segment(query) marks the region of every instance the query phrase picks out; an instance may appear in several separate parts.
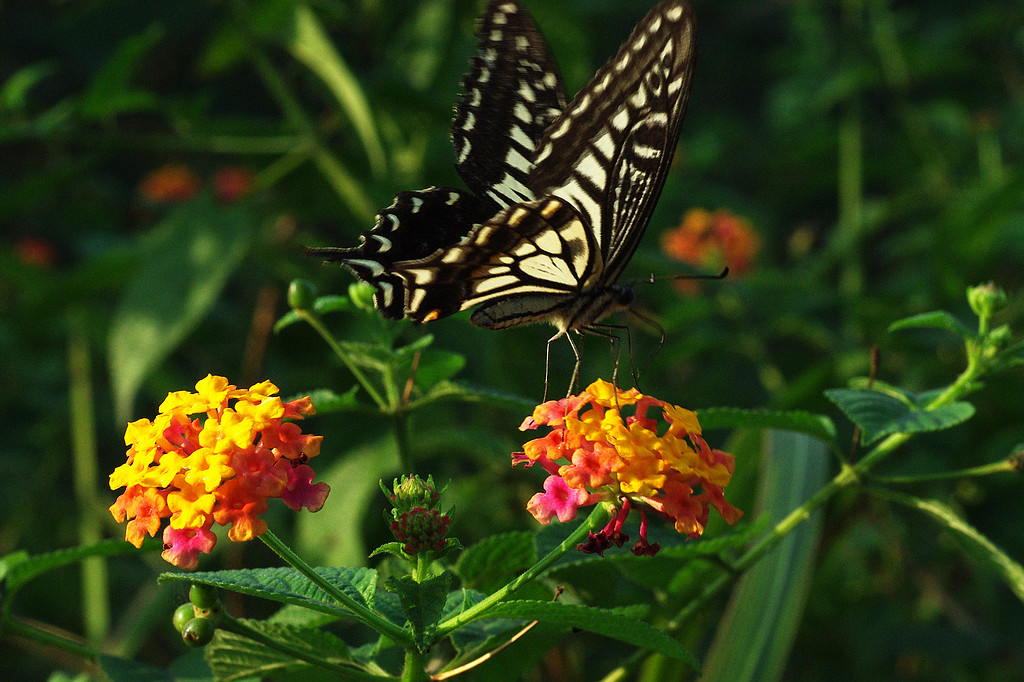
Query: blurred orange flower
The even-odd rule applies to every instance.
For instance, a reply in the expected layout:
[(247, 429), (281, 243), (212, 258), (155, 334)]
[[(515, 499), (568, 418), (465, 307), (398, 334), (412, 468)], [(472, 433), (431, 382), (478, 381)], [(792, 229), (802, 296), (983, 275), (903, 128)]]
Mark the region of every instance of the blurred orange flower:
[(679, 226), (663, 234), (661, 242), (663, 252), (674, 259), (709, 270), (719, 270), (727, 265), (733, 274), (741, 274), (749, 270), (760, 247), (758, 235), (749, 221), (722, 208), (713, 212), (702, 208), (693, 208), (687, 212)]
[(201, 181), (197, 174), (190, 168), (183, 164), (172, 163), (163, 166), (151, 172), (140, 182), (139, 189), (140, 194), (147, 200), (154, 203), (171, 203), (185, 201), (195, 196), (198, 192)]

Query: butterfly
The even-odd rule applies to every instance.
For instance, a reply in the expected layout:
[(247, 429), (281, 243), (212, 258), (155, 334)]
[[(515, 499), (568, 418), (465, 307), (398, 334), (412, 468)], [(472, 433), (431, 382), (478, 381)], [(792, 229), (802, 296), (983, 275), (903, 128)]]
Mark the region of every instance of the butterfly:
[(385, 317), (426, 322), (474, 307), (470, 320), (479, 327), (498, 329), (545, 321), (558, 329), (547, 344), (566, 335), (577, 357), (569, 392), (579, 375), (580, 353), (570, 333), (599, 332), (595, 326), (608, 313), (629, 308), (635, 295), (630, 287), (615, 283), (638, 246), (660, 194), (677, 143), (691, 84), (696, 43), (693, 12), (683, 0), (666, 0), (655, 6), (638, 24), (619, 50), (569, 103), (548, 46), (528, 13), (514, 0), (490, 0), (477, 30), (478, 46), (456, 103), (451, 131), (457, 171), (470, 191), (440, 186), (398, 193), (393, 204), (378, 213), (374, 227), (361, 236), (358, 246), (347, 248), (306, 248), (307, 254), (338, 262), (375, 287), (374, 305)]

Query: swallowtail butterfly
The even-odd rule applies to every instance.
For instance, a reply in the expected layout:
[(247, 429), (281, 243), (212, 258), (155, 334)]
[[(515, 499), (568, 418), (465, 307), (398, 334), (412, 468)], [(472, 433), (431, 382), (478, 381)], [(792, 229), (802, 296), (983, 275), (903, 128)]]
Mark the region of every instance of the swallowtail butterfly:
[(455, 108), (451, 134), (456, 154), (456, 169), (470, 191), (441, 187), (401, 192), (353, 248), (309, 248), (306, 253), (339, 262), (376, 288), (374, 303), (385, 317), (427, 322), (476, 306), (470, 321), (481, 327), (499, 329), (535, 322), (549, 322), (558, 329), (548, 344), (571, 331), (583, 334), (610, 312), (630, 307), (633, 290), (614, 283), (638, 246), (661, 191), (676, 145), (690, 90), (695, 48), (694, 18), (685, 0), (665, 0), (649, 11), (622, 46), (568, 105), (550, 50), (526, 11), (514, 0), (491, 0), (478, 28), (478, 53), (473, 57)]

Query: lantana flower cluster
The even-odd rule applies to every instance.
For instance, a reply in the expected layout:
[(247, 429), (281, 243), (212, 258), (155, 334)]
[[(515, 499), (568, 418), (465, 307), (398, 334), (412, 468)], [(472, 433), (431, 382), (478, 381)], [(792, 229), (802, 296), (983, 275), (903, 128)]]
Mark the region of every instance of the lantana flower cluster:
[(601, 553), (613, 544), (620, 546), (629, 538), (620, 530), (632, 507), (637, 506), (641, 514), (640, 539), (633, 548), (634, 554), (655, 554), (659, 545), (647, 542), (647, 509), (673, 523), (676, 531), (696, 538), (703, 533), (712, 507), (731, 525), (743, 514), (724, 499), (724, 491), (734, 471), (734, 456), (710, 448), (702, 436), (696, 413), (642, 394), (636, 389), (623, 391), (600, 379), (578, 395), (540, 404), (519, 429), (532, 430), (544, 425), (552, 428), (548, 434), (525, 443), (523, 452), (514, 454), (512, 463), (540, 464), (548, 473), (543, 492), (535, 494), (527, 508), (542, 525), (557, 517), (562, 523), (575, 518), (578, 508), (606, 501), (616, 502), (619, 511), (600, 533), (593, 533), (580, 550)]
[(241, 390), (222, 377), (210, 375), (196, 383), (196, 392), (180, 391), (169, 393), (154, 420), (144, 418), (128, 424), (125, 435), (128, 459), (109, 476), (110, 489), (126, 488), (109, 510), (118, 522), (127, 521), (126, 540), (139, 548), (146, 535), (155, 536), (165, 518), (170, 520), (163, 532), (163, 559), (181, 568), (194, 569), (200, 553), (209, 553), (217, 542), (212, 525), (230, 526), (227, 537), (234, 541), (246, 541), (265, 533), (268, 527), (260, 515), (268, 510), (268, 498), (280, 498), (292, 509), (320, 510), (330, 490), (327, 483), (312, 483), (314, 472), (305, 462), (319, 453), (322, 437), (304, 434), (294, 421), (316, 412), (309, 397), (286, 402), (276, 395), (279, 389), (269, 380)]

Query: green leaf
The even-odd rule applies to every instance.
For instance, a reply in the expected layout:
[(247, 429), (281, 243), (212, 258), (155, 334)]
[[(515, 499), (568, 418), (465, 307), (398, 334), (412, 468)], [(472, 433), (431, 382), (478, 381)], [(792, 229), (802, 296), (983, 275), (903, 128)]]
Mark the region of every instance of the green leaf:
[(499, 603), (487, 611), (483, 617), (489, 618), (498, 617), (517, 618), (567, 626), (599, 634), (685, 662), (695, 669), (699, 667), (695, 658), (678, 642), (640, 619), (646, 608), (639, 606), (617, 609), (603, 609), (557, 602), (516, 600)]
[[(701, 680), (708, 682), (758, 682), (775, 680), (781, 677), (801, 620), (813, 571), (817, 546), (821, 535), (822, 511), (819, 510), (792, 532), (770, 553), (744, 574), (734, 589), (706, 659)], [(828, 453), (821, 442), (798, 433), (771, 431), (768, 435), (758, 492), (755, 514), (766, 516), (771, 524), (778, 522), (820, 489), (827, 479), (829, 463)]]
[(295, 58), (304, 64), (320, 78), (332, 93), (352, 123), (365, 149), (373, 174), (377, 177), (383, 177), (386, 172), (386, 159), (369, 103), (357, 80), (331, 42), (315, 13), (303, 2), (295, 6), (292, 21), (284, 25), (286, 45)]
[(404, 613), (412, 629), (415, 642), (420, 651), (426, 651), (432, 643), (432, 638), (444, 610), (452, 577), (450, 573), (446, 571), (438, 575), (420, 582), (407, 575), (394, 578), (388, 582), (387, 588), (398, 595)]
[(965, 402), (953, 402), (931, 410), (921, 410), (894, 396), (871, 390), (843, 389), (831, 389), (824, 392), (826, 396), (836, 404), (852, 422), (861, 428), (863, 445), (868, 445), (885, 436), (897, 433), (916, 433), (942, 430), (964, 422), (974, 414), (974, 406)]
[(157, 108), (157, 97), (151, 93), (133, 89), (131, 82), (141, 60), (145, 55), (162, 37), (163, 31), (159, 25), (153, 24), (147, 30), (126, 39), (116, 47), (112, 55), (96, 74), (82, 96), (80, 103), (80, 112), (85, 118), (104, 119), (121, 113)]
[(249, 214), (240, 204), (216, 205), (211, 196), (204, 196), (171, 210), (144, 243), (141, 260), (124, 292), (111, 324), (108, 343), (108, 353), (118, 422), (128, 422), (134, 399), (143, 381), (200, 322), (209, 312), (230, 277), (248, 251), (253, 233)]
[(532, 400), (504, 392), (469, 386), (465, 384), (447, 381), (440, 381), (432, 387), (428, 393), (420, 398), (410, 401), (409, 408), (414, 409), (420, 408), (436, 402), (449, 401), (488, 403), (494, 405), (516, 410), (532, 410), (536, 403)]
[[(458, 373), (466, 365), (466, 358), (460, 354), (438, 349), (429, 348), (421, 351), (414, 377), (415, 384), (422, 390), (427, 391), (438, 383), (451, 377)], [(401, 373), (408, 376), (412, 370), (412, 358), (404, 359), (399, 366)]]
[(485, 586), (499, 586), (530, 566), (537, 558), (533, 532), (518, 532), (493, 535), (465, 549), (460, 555), (453, 570), (465, 587), (485, 589)]
[(967, 553), (986, 566), (1002, 579), (1018, 599), (1024, 602), (1024, 567), (963, 519), (952, 509), (939, 501), (920, 498), (886, 490), (871, 490), (876, 494), (922, 512), (941, 524), (954, 537)]
[(893, 322), (888, 328), (889, 332), (907, 329), (922, 328), (942, 329), (953, 333), (965, 340), (971, 340), (976, 337), (975, 332), (953, 315), (945, 311), (933, 311), (919, 314)]
[[(282, 675), (302, 674), (303, 679), (364, 679), (361, 666), (357, 667), (349, 650), (343, 641), (331, 634), (319, 630), (269, 622), (243, 619), (238, 622), (283, 646), (294, 651), (294, 655), (269, 647), (251, 638), (223, 629), (218, 629), (213, 641), (206, 647), (206, 656), (216, 680), (233, 680), (251, 677), (259, 679), (282, 679)], [(299, 659), (295, 656), (307, 656), (337, 667), (329, 671)], [(350, 674), (346, 674), (345, 664), (349, 665)]]
[(353, 386), (343, 394), (339, 394), (330, 389), (316, 389), (308, 393), (316, 410), (318, 415), (336, 412), (365, 409), (367, 407), (360, 403), (356, 397), (359, 391), (359, 386)]
[(698, 409), (697, 413), (702, 429), (743, 428), (775, 429), (802, 433), (815, 437), (831, 446), (835, 446), (836, 432), (832, 420), (825, 416), (802, 411), (785, 411), (758, 409), (747, 409), (726, 407)]
[(44, 573), (71, 564), (78, 563), (89, 557), (106, 557), (139, 553), (149, 550), (158, 549), (160, 545), (157, 541), (149, 541), (141, 551), (123, 540), (109, 539), (86, 545), (35, 555), (31, 555), (23, 551), (15, 552), (0, 558), (0, 579), (4, 580), (8, 591), (16, 590), (23, 584)]
[(348, 297), (340, 295), (328, 295), (317, 298), (313, 305), (313, 310), (319, 315), (335, 312), (350, 312), (358, 309)]
[(29, 91), (38, 83), (56, 70), (55, 64), (51, 62), (38, 62), (24, 67), (10, 75), (0, 88), (0, 111), (20, 113), (26, 109)]
[[(252, 596), (288, 604), (296, 605), (339, 617), (350, 618), (350, 612), (293, 568), (287, 567), (187, 573), (165, 573), (160, 575), (158, 582), (184, 582), (204, 584)], [(327, 567), (314, 570), (327, 581), (368, 608), (373, 608), (377, 576), (376, 571), (367, 568)]]

